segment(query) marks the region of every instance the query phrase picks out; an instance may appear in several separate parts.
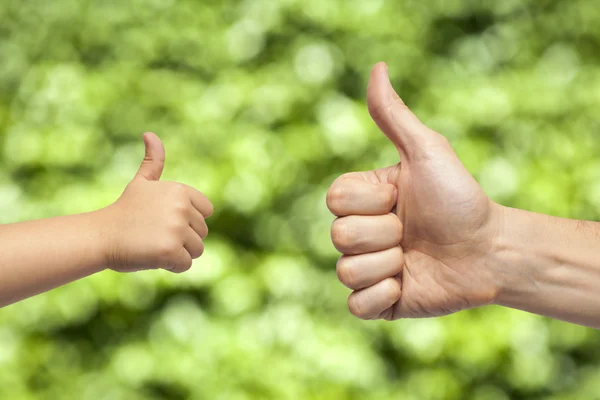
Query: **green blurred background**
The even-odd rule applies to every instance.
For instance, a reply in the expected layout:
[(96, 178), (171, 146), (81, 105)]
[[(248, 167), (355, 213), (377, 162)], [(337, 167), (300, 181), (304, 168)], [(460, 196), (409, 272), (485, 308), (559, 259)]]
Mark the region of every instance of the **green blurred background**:
[(347, 290), (335, 279), (336, 254), (329, 238), (330, 217), (324, 203), (326, 188), (341, 173), (384, 166), (397, 162), (397, 153), (368, 117), (364, 98), (369, 70), (377, 61), (387, 61), (396, 90), (428, 125), (446, 135), (466, 165), (493, 199), (503, 204), (568, 217), (591, 219), (600, 218), (600, 143), (598, 139), (600, 100), (600, 9), (596, 0), (505, 0), (501, 1), (417, 0), (97, 0), (1, 0), (0, 13), (0, 224), (91, 210), (111, 204), (133, 176), (143, 156), (142, 132), (155, 131), (168, 149), (165, 179), (185, 182), (205, 192), (216, 206), (205, 254), (186, 275), (173, 275), (156, 271), (122, 275), (109, 271), (0, 310), (0, 399), (468, 399), (600, 399), (600, 337), (595, 331), (511, 310), (489, 307), (438, 319), (366, 322), (354, 319), (346, 309)]

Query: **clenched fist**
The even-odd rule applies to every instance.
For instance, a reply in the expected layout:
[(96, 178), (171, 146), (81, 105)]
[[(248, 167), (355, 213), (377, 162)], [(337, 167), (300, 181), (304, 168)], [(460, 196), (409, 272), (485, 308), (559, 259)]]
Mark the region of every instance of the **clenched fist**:
[(368, 90), (368, 106), (371, 116), (398, 151), (400, 163), (373, 171), (344, 174), (333, 183), (327, 195), (327, 206), (337, 218), (332, 225), (331, 234), (334, 245), (343, 254), (336, 265), (339, 280), (354, 291), (348, 301), (350, 312), (363, 319), (389, 319), (440, 316), (464, 309), (488, 304), (494, 301), (499, 289), (499, 283), (486, 264), (486, 255), (491, 251), (501, 215), (501, 208), (491, 201), (464, 167), (445, 138), (423, 125), (401, 100), (390, 84), (385, 64), (379, 63), (372, 69)]
[(200, 257), (204, 250), (203, 239), (209, 234), (205, 219), (213, 213), (213, 205), (203, 194), (191, 187), (180, 183), (159, 181), (164, 167), (165, 157), (165, 149), (159, 138), (154, 133), (145, 133), (144, 138), (146, 154), (139, 171), (116, 202), (103, 210), (105, 220), (110, 222), (106, 239), (106, 256), (108, 268), (122, 272), (129, 272), (146, 269), (164, 269), (174, 272), (184, 272), (191, 267), (193, 259)]

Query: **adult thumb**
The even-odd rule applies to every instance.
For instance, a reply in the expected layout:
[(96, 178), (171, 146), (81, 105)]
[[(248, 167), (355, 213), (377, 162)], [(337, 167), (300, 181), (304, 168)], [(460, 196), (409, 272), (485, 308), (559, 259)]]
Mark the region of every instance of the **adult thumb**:
[(429, 129), (423, 125), (404, 103), (391, 85), (386, 64), (381, 62), (375, 65), (371, 72), (367, 93), (367, 100), (369, 113), (378, 126), (397, 148), (402, 156), (408, 156), (422, 144), (422, 137), (430, 134)]
[(156, 134), (147, 131), (143, 136), (145, 147), (145, 156), (135, 178), (142, 178), (148, 180), (159, 180), (163, 172), (165, 160), (165, 149), (163, 144)]

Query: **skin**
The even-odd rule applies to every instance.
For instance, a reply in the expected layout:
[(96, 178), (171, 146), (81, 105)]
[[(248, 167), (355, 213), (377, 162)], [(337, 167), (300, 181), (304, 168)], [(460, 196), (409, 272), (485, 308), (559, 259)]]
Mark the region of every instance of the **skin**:
[(568, 220), (503, 207), (490, 200), (465, 168), (445, 138), (423, 125), (401, 100), (389, 82), (386, 64), (380, 63), (372, 69), (368, 90), (368, 109), (374, 121), (399, 152), (399, 163), (375, 171), (347, 173), (335, 180), (327, 193), (327, 206), (337, 218), (332, 224), (331, 233), (333, 244), (342, 254), (337, 264), (338, 279), (353, 291), (347, 300), (351, 313), (362, 319), (397, 319), (441, 316), (462, 310), (492, 304), (498, 304), (593, 327), (600, 328), (600, 265), (597, 261), (597, 251), (600, 247), (600, 225), (592, 222)]
[(121, 272), (131, 272), (148, 269), (164, 269), (176, 273), (184, 272), (192, 266), (192, 260), (201, 256), (204, 250), (203, 239), (209, 234), (205, 219), (213, 213), (213, 204), (196, 189), (180, 183), (159, 181), (165, 163), (165, 149), (159, 138), (154, 133), (145, 133), (144, 138), (146, 153), (138, 172), (115, 203), (103, 209), (88, 213), (37, 220), (0, 226), (0, 307), (4, 306), (84, 277), (109, 269)]

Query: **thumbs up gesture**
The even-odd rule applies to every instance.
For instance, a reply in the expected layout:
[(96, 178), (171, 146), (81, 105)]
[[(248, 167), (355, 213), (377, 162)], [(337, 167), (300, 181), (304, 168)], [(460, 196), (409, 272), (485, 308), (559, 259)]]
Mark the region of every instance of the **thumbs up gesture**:
[(331, 212), (338, 217), (333, 223), (331, 233), (333, 244), (343, 254), (337, 264), (337, 273), (341, 282), (353, 290), (348, 300), (349, 309), (356, 316), (363, 319), (388, 319), (441, 316), (469, 308), (493, 303), (500, 287), (499, 274), (489, 269), (485, 260), (495, 248), (494, 239), (501, 225), (503, 209), (491, 201), (464, 167), (445, 138), (423, 125), (401, 100), (390, 84), (386, 64), (380, 63), (373, 68), (368, 88), (368, 109), (374, 121), (399, 152), (399, 164), (367, 172), (356, 172), (343, 175), (333, 183), (327, 194), (327, 204)]
[(146, 269), (165, 269), (177, 273), (186, 271), (191, 267), (193, 259), (200, 257), (204, 250), (203, 239), (209, 234), (205, 219), (213, 213), (213, 206), (207, 198), (194, 188), (180, 183), (159, 181), (164, 168), (165, 158), (165, 149), (159, 138), (154, 133), (145, 133), (144, 137), (145, 149), (145, 157), (136, 175), (116, 202), (105, 209), (105, 219), (110, 222), (107, 235), (107, 263), (110, 269), (122, 272), (129, 272)]

